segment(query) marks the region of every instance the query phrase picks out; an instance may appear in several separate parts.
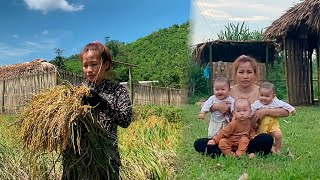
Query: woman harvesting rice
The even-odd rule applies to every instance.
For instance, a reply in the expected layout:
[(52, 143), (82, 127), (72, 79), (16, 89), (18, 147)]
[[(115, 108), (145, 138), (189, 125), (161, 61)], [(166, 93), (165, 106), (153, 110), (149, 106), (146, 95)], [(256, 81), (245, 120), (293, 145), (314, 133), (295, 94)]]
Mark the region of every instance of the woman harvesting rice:
[[(116, 156), (106, 156), (102, 153), (101, 158), (106, 158), (98, 161), (105, 161), (105, 164), (111, 163), (112, 167), (112, 172), (107, 171), (105, 167), (96, 167), (94, 172), (90, 173), (95, 173), (94, 177), (100, 177), (99, 179), (108, 177), (108, 179), (118, 179), (119, 175), (120, 157), (118, 149), (117, 136), (117, 129), (118, 125), (124, 128), (127, 128), (131, 122), (132, 110), (131, 104), (127, 90), (122, 86), (105, 79), (106, 74), (109, 70), (112, 62), (109, 49), (99, 42), (94, 42), (86, 45), (80, 55), (80, 58), (82, 62), (83, 71), (87, 79), (87, 85), (91, 88), (90, 92), (92, 96), (87, 96), (83, 99), (98, 112), (98, 123), (101, 129), (105, 130), (105, 135), (111, 140), (112, 148)], [(63, 152), (63, 163), (64, 167), (63, 174), (63, 179), (78, 179), (84, 177), (78, 177), (79, 171), (74, 163), (83, 157), (80, 155), (74, 153), (73, 149)], [(91, 137), (83, 135), (83, 138), (89, 138)], [(101, 173), (101, 176), (97, 176), (97, 174)]]

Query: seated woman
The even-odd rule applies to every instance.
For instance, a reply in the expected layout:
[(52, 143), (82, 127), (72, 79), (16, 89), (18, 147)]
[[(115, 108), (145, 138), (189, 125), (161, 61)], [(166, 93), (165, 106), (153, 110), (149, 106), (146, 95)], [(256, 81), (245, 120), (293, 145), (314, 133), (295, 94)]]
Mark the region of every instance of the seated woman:
[[(235, 61), (233, 65), (233, 73), (236, 81), (235, 85), (231, 87), (231, 92), (230, 94), (235, 100), (239, 98), (245, 98), (249, 100), (251, 104), (257, 100), (259, 96), (259, 86), (255, 85), (257, 69), (257, 65), (256, 60), (250, 57), (245, 55), (240, 55)], [(273, 137), (268, 134), (259, 134), (250, 141), (247, 150), (247, 154), (252, 154), (250, 153), (266, 155), (270, 153), (273, 143)], [(222, 154), (221, 150), (219, 149), (218, 145), (208, 145), (209, 138), (199, 138), (194, 143), (194, 147), (196, 151), (201, 153), (206, 154), (214, 158), (215, 157)], [(257, 124), (256, 122), (264, 117), (272, 114), (278, 117), (285, 117), (289, 115), (288, 111), (282, 108), (277, 108), (273, 109), (260, 109), (256, 111), (252, 116), (252, 124)], [(211, 111), (219, 111), (223, 114), (228, 113), (230, 105), (224, 102), (220, 102), (222, 103), (215, 104), (211, 106)]]

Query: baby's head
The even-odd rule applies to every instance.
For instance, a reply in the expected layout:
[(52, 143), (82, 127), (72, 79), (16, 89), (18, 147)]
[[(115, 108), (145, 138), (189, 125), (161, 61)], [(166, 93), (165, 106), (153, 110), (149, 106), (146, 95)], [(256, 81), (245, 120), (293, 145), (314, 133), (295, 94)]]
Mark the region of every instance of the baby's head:
[(241, 120), (245, 120), (249, 119), (249, 118), (251, 114), (251, 105), (249, 100), (245, 98), (240, 98), (236, 100), (235, 99), (234, 106), (234, 112), (233, 110), (234, 116), (237, 118), (235, 119)]
[(229, 96), (230, 88), (230, 83), (228, 79), (224, 77), (219, 77), (215, 80), (214, 85), (214, 95), (220, 100), (222, 100), (228, 97)]
[(260, 85), (259, 94), (259, 100), (261, 103), (265, 105), (270, 104), (276, 95), (275, 91), (275, 87), (274, 84), (273, 84), (269, 82), (265, 82)]

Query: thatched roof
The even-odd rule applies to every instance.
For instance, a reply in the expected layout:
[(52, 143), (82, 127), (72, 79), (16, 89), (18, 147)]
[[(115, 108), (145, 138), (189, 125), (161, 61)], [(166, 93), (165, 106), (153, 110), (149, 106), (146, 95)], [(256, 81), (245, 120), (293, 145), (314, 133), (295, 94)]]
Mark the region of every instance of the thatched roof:
[(45, 72), (53, 70), (56, 70), (56, 67), (52, 64), (43, 59), (36, 59), (32, 61), (24, 63), (11, 65), (7, 66), (0, 66), (0, 79), (8, 79), (21, 76), (28, 74), (31, 74), (41, 72)]
[(266, 49), (268, 46), (268, 62), (273, 62), (276, 57), (275, 43), (272, 41), (258, 41), (254, 40), (244, 41), (226, 41), (216, 40), (214, 41), (197, 44), (193, 52), (193, 57), (196, 63), (200, 65), (204, 65), (208, 63), (210, 58), (210, 45), (212, 48), (212, 58), (213, 62), (223, 61), (226, 62), (232, 62), (239, 56), (244, 54), (250, 56), (254, 58), (259, 62), (266, 63)]
[(302, 33), (307, 33), (312, 36), (316, 36), (319, 37), (320, 33), (320, 0), (306, 0), (297, 4), (291, 8), (284, 14), (278, 19), (273, 22), (266, 30), (264, 34), (266, 39), (275, 39), (280, 42), (284, 36), (296, 36)]

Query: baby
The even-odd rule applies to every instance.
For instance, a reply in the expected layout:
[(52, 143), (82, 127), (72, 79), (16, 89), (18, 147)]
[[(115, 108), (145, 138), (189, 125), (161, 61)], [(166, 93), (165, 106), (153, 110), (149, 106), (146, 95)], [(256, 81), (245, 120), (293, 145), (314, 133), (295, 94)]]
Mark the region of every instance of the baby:
[[(276, 98), (275, 87), (272, 83), (268, 82), (265, 82), (260, 85), (259, 94), (259, 99), (252, 104), (252, 111), (254, 112), (258, 110), (258, 109), (267, 108), (282, 108), (288, 111), (292, 114), (294, 115), (296, 111), (294, 107), (287, 103)], [(280, 129), (279, 120), (278, 122), (278, 117), (277, 117), (273, 115), (269, 116), (266, 116), (261, 119), (258, 128), (257, 132), (258, 134), (263, 133), (267, 133), (271, 134), (274, 138), (275, 140), (275, 144), (271, 151), (275, 154), (279, 153), (281, 149), (282, 141), (282, 133)]]
[[(231, 122), (208, 142), (208, 145), (213, 145), (217, 144), (224, 155), (230, 155), (234, 157), (240, 157), (246, 152), (249, 142), (256, 134), (254, 130), (251, 125), (251, 119), (250, 121), (251, 113), (251, 105), (249, 100), (244, 98), (240, 98), (235, 101), (234, 105), (233, 118)], [(255, 157), (254, 152), (248, 155), (251, 158)]]
[[(228, 103), (229, 104), (231, 109), (230, 112), (233, 108), (234, 100), (230, 95), (229, 97), (230, 87), (230, 83), (228, 79), (224, 77), (220, 77), (215, 80), (214, 85), (214, 95), (209, 98), (204, 104), (201, 109), (199, 113), (198, 118), (202, 120), (205, 118), (205, 114), (209, 112), (212, 105), (217, 103), (224, 102)], [(215, 135), (229, 123), (231, 119), (231, 113), (222, 114), (220, 111), (213, 111), (215, 112), (211, 112), (211, 119), (209, 123), (208, 132), (208, 138), (212, 138)]]

